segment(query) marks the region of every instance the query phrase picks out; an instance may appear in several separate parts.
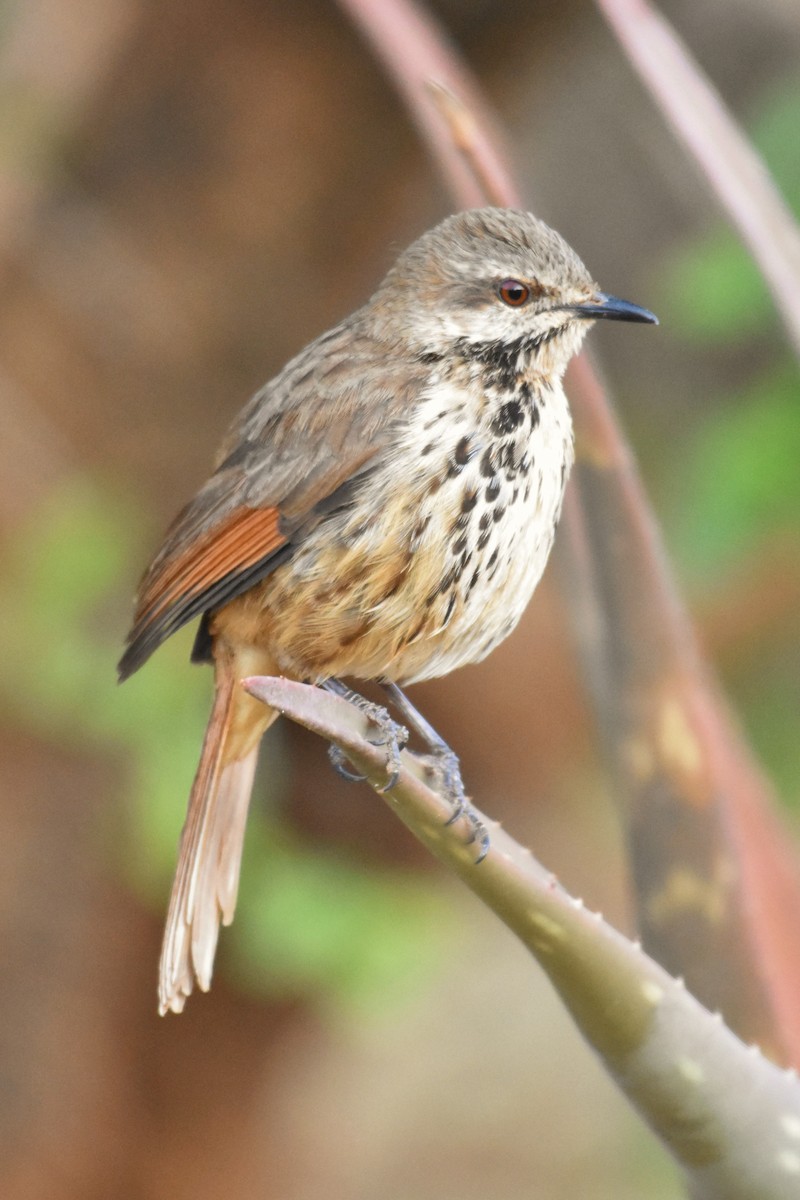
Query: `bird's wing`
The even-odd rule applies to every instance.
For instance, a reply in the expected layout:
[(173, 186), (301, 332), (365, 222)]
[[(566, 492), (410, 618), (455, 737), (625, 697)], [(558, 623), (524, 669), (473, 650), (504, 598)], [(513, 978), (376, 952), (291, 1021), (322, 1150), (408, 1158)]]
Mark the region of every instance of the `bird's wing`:
[(361, 339), (341, 328), (309, 347), (252, 401), (230, 433), (223, 448), (224, 457), (213, 476), (177, 518), (140, 586), (133, 625), (118, 669), (122, 680), (135, 672), (167, 637), (196, 616), (216, 610), (257, 583), (279, 566), (325, 514), (350, 502), (356, 482), (369, 471), (377, 454), (389, 443), (399, 420), (424, 386), (424, 367), (411, 363), (401, 372)]

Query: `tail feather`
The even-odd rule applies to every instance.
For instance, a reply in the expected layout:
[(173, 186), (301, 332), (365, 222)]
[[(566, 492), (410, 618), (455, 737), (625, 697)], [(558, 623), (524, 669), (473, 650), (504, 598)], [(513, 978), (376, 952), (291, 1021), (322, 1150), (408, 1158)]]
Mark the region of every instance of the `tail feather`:
[(246, 820), (261, 735), (278, 715), (245, 694), (238, 681), (251, 672), (252, 663), (243, 664), (225, 647), (216, 654), (216, 686), (214, 702), (190, 799), (179, 850), (178, 863), (169, 906), (162, 949), (159, 980), (159, 1012), (181, 1012), (196, 980), (202, 990), (209, 989), (220, 923), (231, 924), (235, 908)]
[(245, 758), (228, 763), (220, 773), (211, 821), (213, 825), (202, 862), (199, 866), (196, 899), (192, 913), (191, 954), (198, 983), (203, 991), (209, 990), (220, 924), (230, 925), (233, 919), (237, 895), (246, 821), (259, 747), (255, 746)]

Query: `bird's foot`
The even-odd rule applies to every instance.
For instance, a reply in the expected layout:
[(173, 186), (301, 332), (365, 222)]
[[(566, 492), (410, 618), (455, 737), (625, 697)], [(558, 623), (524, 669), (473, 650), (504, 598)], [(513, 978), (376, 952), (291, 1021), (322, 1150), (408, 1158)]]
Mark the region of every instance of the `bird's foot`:
[[(326, 689), (354, 704), (377, 729), (377, 736), (368, 738), (371, 745), (386, 748), (386, 782), (379, 790), (386, 793), (396, 785), (401, 767), (401, 753), (409, 738), (408, 730), (393, 720), (385, 708), (367, 700), (336, 680), (329, 680), (323, 685)], [(353, 771), (347, 766), (348, 760), (344, 751), (332, 743), (328, 749), (329, 758), (335, 770), (348, 782), (363, 782), (367, 777)]]
[(478, 849), (476, 865), (485, 858), (490, 846), (490, 838), (485, 825), (470, 803), (465, 791), (458, 756), (446, 744), (433, 749), (429, 754), (420, 757), (435, 785), (436, 789), (451, 806), (452, 811), (445, 824), (450, 825), (462, 817), (467, 821), (471, 829), (470, 843), (477, 843)]
[(484, 824), (470, 803), (464, 788), (458, 757), (397, 685), (391, 682), (384, 682), (383, 686), (393, 705), (409, 725), (429, 747), (430, 753), (420, 758), (435, 781), (436, 790), (452, 805), (452, 813), (445, 824), (450, 825), (463, 816), (471, 828), (471, 842), (478, 845), (477, 865), (485, 858), (490, 846), (489, 834)]
[(367, 777), (350, 769), (347, 765), (348, 760), (344, 752), (339, 746), (334, 743), (330, 743), (328, 747), (328, 757), (334, 769), (341, 778), (348, 782), (357, 783), (365, 781)]

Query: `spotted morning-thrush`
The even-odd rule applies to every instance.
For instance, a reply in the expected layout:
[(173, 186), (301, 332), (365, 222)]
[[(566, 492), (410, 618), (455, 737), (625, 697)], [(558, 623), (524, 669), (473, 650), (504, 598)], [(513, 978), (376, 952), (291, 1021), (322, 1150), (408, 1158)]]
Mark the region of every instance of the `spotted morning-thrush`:
[[(239, 681), (254, 674), (274, 674), (330, 686), (342, 677), (383, 682), (418, 717), (397, 686), (442, 675), (483, 658), (514, 629), (539, 581), (551, 548), (573, 455), (572, 425), (561, 377), (592, 321), (601, 318), (654, 323), (651, 312), (601, 292), (578, 257), (557, 233), (527, 212), (487, 208), (452, 215), (405, 250), (367, 304), (298, 353), (247, 405), (224, 439), (214, 473), (174, 522), (140, 587), (133, 626), (119, 670), (123, 680), (139, 667), (165, 638), (194, 617), (202, 617), (192, 658), (215, 665), (215, 696), (182, 836), (162, 951), (159, 991), (161, 1011), (180, 1011), (195, 981), (209, 988), (219, 926), (233, 918), (247, 811), (260, 739), (278, 714), (245, 693)], [(448, 777), (455, 804), (464, 802), (459, 775), (451, 759)], [(448, 750), (432, 733), (435, 750)]]

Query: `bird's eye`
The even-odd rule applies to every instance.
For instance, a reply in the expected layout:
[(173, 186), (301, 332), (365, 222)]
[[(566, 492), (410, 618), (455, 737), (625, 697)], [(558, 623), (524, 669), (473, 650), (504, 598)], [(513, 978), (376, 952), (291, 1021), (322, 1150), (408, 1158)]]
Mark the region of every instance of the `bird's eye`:
[(498, 292), (499, 296), (504, 303), (511, 307), (521, 307), (528, 301), (531, 295), (531, 290), (526, 284), (518, 280), (509, 278), (502, 281), (498, 287)]

